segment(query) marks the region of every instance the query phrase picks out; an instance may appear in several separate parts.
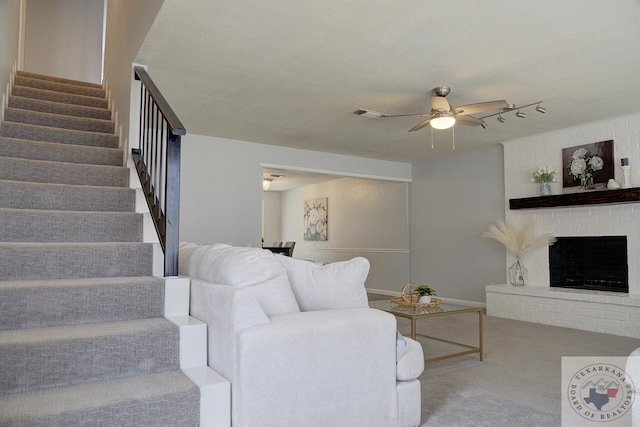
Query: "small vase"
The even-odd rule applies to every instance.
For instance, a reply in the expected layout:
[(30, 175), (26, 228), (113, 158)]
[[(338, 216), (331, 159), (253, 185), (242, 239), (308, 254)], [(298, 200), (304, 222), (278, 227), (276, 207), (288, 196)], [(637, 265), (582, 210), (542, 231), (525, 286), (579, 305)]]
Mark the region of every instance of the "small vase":
[(431, 301), (431, 296), (421, 296), (419, 299), (419, 303), (424, 304), (430, 303)]
[(526, 268), (523, 266), (519, 257), (516, 257), (516, 261), (508, 270), (509, 280), (511, 285), (516, 286), (522, 286), (526, 285), (527, 277), (528, 273)]
[(540, 192), (541, 196), (548, 196), (552, 195), (551, 186), (552, 185), (548, 182), (542, 182), (544, 183), (540, 183)]
[(583, 190), (587, 190), (594, 189), (594, 180), (592, 174), (587, 174), (589, 175), (585, 175), (581, 176), (581, 186)]

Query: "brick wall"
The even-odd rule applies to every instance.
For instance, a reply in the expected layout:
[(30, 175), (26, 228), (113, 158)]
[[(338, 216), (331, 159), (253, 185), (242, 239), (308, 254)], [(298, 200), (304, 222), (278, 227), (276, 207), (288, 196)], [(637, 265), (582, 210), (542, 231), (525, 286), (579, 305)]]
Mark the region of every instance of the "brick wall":
[[(545, 165), (553, 166), (559, 172), (558, 183), (552, 184), (554, 194), (562, 194), (562, 169), (567, 166), (562, 164), (562, 148), (614, 139), (615, 180), (622, 183), (622, 171), (619, 166), (621, 158), (630, 158), (632, 186), (640, 186), (640, 113), (510, 141), (504, 143), (505, 192), (505, 219), (520, 225), (529, 217), (535, 221), (537, 233), (552, 233), (558, 236), (582, 236), (627, 235), (630, 295), (617, 296), (632, 307), (640, 307), (640, 203), (620, 205), (599, 205), (584, 207), (570, 207), (539, 209), (509, 210), (508, 199), (540, 195), (538, 185), (530, 181), (530, 173), (538, 167)], [(546, 299), (559, 295), (549, 288), (548, 249), (539, 249), (524, 255), (523, 262), (529, 272), (529, 285), (523, 288), (510, 287), (510, 293), (499, 293), (501, 303), (517, 300), (517, 304), (507, 310), (515, 312), (516, 306), (521, 307), (518, 316), (524, 321), (524, 303), (545, 306), (558, 306), (559, 302), (550, 302)], [(594, 306), (591, 297), (582, 296), (571, 300), (580, 307), (572, 319), (564, 319), (562, 325), (585, 329), (594, 330), (594, 326), (586, 328), (580, 317), (592, 310), (596, 312), (606, 309), (615, 313), (626, 304), (615, 304), (608, 306)], [(487, 293), (487, 310), (496, 313), (495, 307), (490, 308), (490, 299), (495, 303), (497, 296)], [(509, 267), (515, 260), (509, 253), (504, 266)], [(529, 287), (540, 287), (532, 290), (539, 292), (535, 297), (527, 294)], [(640, 319), (633, 317), (634, 326), (640, 332)], [(619, 328), (619, 324), (606, 330), (611, 333)], [(591, 316), (590, 323), (595, 326), (597, 317)], [(528, 316), (530, 321), (542, 316)], [(604, 323), (601, 328), (595, 328), (604, 333)], [(545, 300), (534, 300), (530, 298), (545, 298)], [(628, 335), (623, 330), (619, 335)], [(516, 298), (519, 292), (523, 298)]]
[(574, 290), (536, 286), (515, 287), (510, 285), (487, 285), (486, 290), (486, 299), (487, 315), (531, 322), (631, 337), (640, 338), (640, 295), (626, 295), (607, 292)]

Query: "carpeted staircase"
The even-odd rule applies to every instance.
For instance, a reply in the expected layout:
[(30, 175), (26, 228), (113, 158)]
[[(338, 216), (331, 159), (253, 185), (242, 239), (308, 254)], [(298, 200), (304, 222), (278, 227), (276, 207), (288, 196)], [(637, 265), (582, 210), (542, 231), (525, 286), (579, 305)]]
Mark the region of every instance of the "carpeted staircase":
[(142, 214), (135, 212), (135, 191), (129, 188), (129, 170), (125, 167), (104, 89), (97, 85), (17, 71), (0, 128), (0, 426), (67, 426), (76, 425), (107, 426), (180, 426), (199, 425), (200, 389), (180, 371), (178, 326), (163, 317), (165, 308), (165, 280), (152, 276), (152, 245), (143, 241)]

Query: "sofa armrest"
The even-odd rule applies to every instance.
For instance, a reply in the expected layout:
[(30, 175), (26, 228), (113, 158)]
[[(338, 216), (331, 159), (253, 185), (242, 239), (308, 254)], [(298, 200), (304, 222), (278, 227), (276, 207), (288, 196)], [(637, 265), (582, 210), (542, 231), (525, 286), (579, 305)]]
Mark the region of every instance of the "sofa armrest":
[(239, 350), (235, 355), (235, 370), (232, 380), (232, 402), (237, 425), (308, 425), (309, 420), (314, 420), (314, 425), (397, 425), (398, 409), (396, 386), (396, 318), (388, 313), (367, 308), (356, 308), (284, 314), (270, 317), (272, 322), (237, 331)]
[(400, 381), (408, 381), (416, 379), (421, 375), (424, 370), (424, 353), (420, 343), (408, 337), (404, 337), (406, 344), (404, 351), (397, 363), (397, 379)]
[(233, 361), (237, 350), (236, 335), (239, 330), (270, 323), (269, 319), (259, 303), (250, 291), (236, 287), (211, 283), (200, 279), (191, 279), (191, 290), (190, 315), (207, 324), (208, 346), (208, 365), (230, 380), (232, 375)]

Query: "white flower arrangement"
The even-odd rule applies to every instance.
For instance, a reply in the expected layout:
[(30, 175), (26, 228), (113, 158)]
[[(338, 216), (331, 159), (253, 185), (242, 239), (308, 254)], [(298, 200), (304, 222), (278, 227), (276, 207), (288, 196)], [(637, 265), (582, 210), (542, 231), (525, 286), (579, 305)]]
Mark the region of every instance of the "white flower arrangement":
[(555, 183), (557, 180), (556, 175), (556, 171), (553, 167), (549, 166), (540, 166), (539, 168), (531, 173), (532, 177), (530, 182), (537, 183)]
[(599, 156), (592, 154), (584, 148), (578, 148), (572, 155), (572, 159), (567, 167), (574, 178), (574, 180), (579, 179), (583, 188), (591, 188), (593, 185), (594, 175), (604, 167), (604, 160)]
[(555, 237), (551, 234), (542, 234), (534, 237), (534, 224), (530, 219), (518, 230), (514, 224), (500, 220), (498, 220), (496, 224), (489, 227), (488, 231), (483, 233), (483, 237), (491, 238), (501, 243), (518, 258), (530, 251), (541, 247), (548, 246), (556, 241)]

